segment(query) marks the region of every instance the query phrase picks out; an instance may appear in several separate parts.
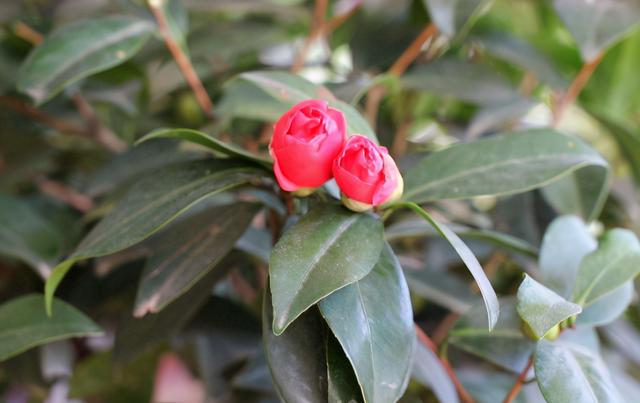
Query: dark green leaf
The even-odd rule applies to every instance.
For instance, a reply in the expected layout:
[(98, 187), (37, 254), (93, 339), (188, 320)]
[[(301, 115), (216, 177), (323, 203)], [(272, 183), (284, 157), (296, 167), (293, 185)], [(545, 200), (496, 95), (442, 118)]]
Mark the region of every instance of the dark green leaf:
[(427, 388), (431, 389), (440, 402), (455, 403), (459, 402), (458, 395), (454, 384), (437, 355), (422, 343), (416, 343), (413, 359), (412, 376), (414, 378)]
[(475, 104), (486, 105), (506, 104), (522, 98), (517, 89), (492, 69), (487, 66), (475, 63), (466, 62), (454, 59), (442, 59), (425, 65), (418, 66), (402, 76), (401, 81), (404, 87), (410, 89), (431, 92), (441, 96), (448, 97)]
[(19, 71), (17, 85), (20, 91), (29, 95), (38, 103), (44, 102), (72, 83), (90, 75), (107, 69), (122, 63), (132, 57), (142, 46), (150, 36), (153, 30), (153, 25), (147, 21), (124, 16), (112, 16), (98, 19), (75, 22), (56, 31), (33, 50)]
[(43, 273), (48, 271), (50, 263), (61, 253), (61, 235), (57, 229), (44, 219), (38, 211), (28, 204), (26, 200), (0, 194), (0, 255), (8, 256), (22, 261)]
[(204, 133), (199, 131), (188, 129), (158, 129), (142, 137), (137, 143), (138, 144), (145, 142), (152, 139), (163, 138), (171, 138), (183, 140), (198, 144), (225, 155), (255, 162), (270, 169), (272, 165), (270, 158), (256, 156), (235, 145), (223, 142)]
[[(405, 174), (405, 200), (421, 202), (445, 199), (462, 199), (485, 195), (503, 195), (524, 192), (547, 184), (581, 168), (593, 166), (597, 166), (604, 170), (608, 169), (607, 163), (598, 153), (576, 138), (561, 134), (551, 129), (541, 129), (493, 137), (488, 139), (455, 146), (432, 154), (423, 159)], [(599, 183), (597, 186), (604, 187), (607, 183)]]
[(586, 256), (582, 261), (579, 268), (573, 293), (573, 300), (584, 306), (590, 305), (635, 277), (640, 271), (640, 243), (634, 233), (628, 230), (620, 229), (615, 229), (607, 232), (602, 238), (597, 250)]
[(493, 328), (498, 320), (500, 308), (496, 294), (490, 282), (476, 257), (466, 244), (450, 229), (446, 226), (435, 221), (431, 215), (415, 203), (407, 202), (397, 202), (391, 208), (406, 207), (418, 214), (426, 221), (452, 246), (474, 278), (483, 298), (486, 309), (489, 329)]
[(413, 293), (457, 313), (463, 313), (467, 311), (477, 302), (479, 302), (479, 297), (473, 294), (468, 284), (449, 273), (429, 269), (429, 266), (418, 270), (404, 269), (405, 274), (409, 287)]
[(123, 316), (117, 328), (114, 349), (114, 358), (121, 364), (125, 364), (133, 360), (141, 354), (161, 342), (168, 339), (179, 332), (194, 316), (212, 294), (213, 286), (228, 273), (234, 263), (229, 257), (218, 264), (185, 293), (180, 296), (161, 311), (157, 313), (148, 314), (141, 318), (135, 318), (128, 313)]
[(58, 285), (72, 265), (79, 260), (106, 255), (122, 250), (143, 240), (158, 230), (195, 204), (206, 198), (246, 183), (260, 175), (260, 170), (244, 167), (236, 162), (223, 160), (202, 160), (176, 164), (157, 171), (155, 175), (144, 178), (131, 188), (120, 201), (112, 212), (103, 219), (86, 237), (71, 256), (56, 267), (47, 282), (45, 290), (46, 300), (50, 301)]
[(570, 298), (572, 293), (580, 263), (585, 256), (597, 248), (597, 244), (582, 220), (573, 216), (563, 216), (557, 218), (548, 226), (543, 239), (540, 252), (539, 265), (544, 284), (565, 298)]
[(36, 346), (67, 338), (101, 335), (102, 330), (89, 318), (72, 306), (60, 300), (55, 299), (52, 304), (56, 314), (52, 317), (48, 317), (43, 307), (44, 299), (42, 295), (32, 294), (8, 301), (0, 306), (0, 362)]
[(359, 387), (356, 376), (350, 363), (338, 341), (333, 337), (327, 337), (327, 359), (328, 381), (328, 399), (329, 403), (358, 403), (363, 402), (362, 394)]
[(602, 0), (598, 1), (584, 0), (553, 0), (554, 7), (578, 44), (584, 60), (590, 61), (596, 58), (600, 52), (613, 44), (635, 27), (640, 21), (640, 3), (634, 0)]
[(533, 334), (539, 339), (543, 338), (550, 330), (563, 321), (582, 312), (581, 306), (570, 302), (566, 300), (554, 292), (525, 274), (525, 278), (518, 289), (517, 296), (517, 309), (518, 313), (525, 323), (528, 324)]
[(386, 243), (378, 262), (368, 275), (360, 280), (339, 290), (325, 298), (319, 304), (320, 310), (353, 366), (366, 402), (372, 403), (397, 401), (403, 394), (409, 378), (415, 341), (415, 334), (411, 304), (407, 287), (400, 265), (390, 246)]
[(314, 309), (304, 313), (279, 336), (274, 335), (275, 330), (271, 326), (274, 320), (270, 294), (267, 288), (263, 305), (263, 337), (268, 364), (279, 397), (286, 403), (326, 403), (328, 395), (326, 358), (324, 350), (325, 339), (323, 325), (320, 317)]
[(631, 166), (635, 179), (640, 182), (640, 133), (624, 124), (597, 114), (594, 116), (612, 135), (617, 142), (621, 151), (626, 157), (626, 159)]
[(623, 402), (622, 397), (616, 389), (605, 365), (596, 353), (578, 345), (566, 343), (553, 343), (542, 340), (538, 345), (535, 355), (535, 371), (538, 384), (547, 402), (551, 403), (562, 402), (588, 403)]
[(187, 291), (230, 251), (238, 239), (244, 232), (259, 209), (260, 205), (241, 202), (208, 209), (190, 216), (171, 226), (149, 241), (153, 252), (146, 264), (141, 278), (135, 305), (134, 316), (139, 317), (143, 316), (148, 312), (157, 313), (173, 300)]
[(469, 25), (489, 8), (494, 0), (424, 0), (426, 6), (432, 19), (439, 29), (447, 35), (452, 37), (461, 30)]
[(475, 306), (458, 321), (450, 334), (449, 343), (463, 350), (516, 373), (520, 373), (526, 365), (529, 358), (535, 347), (535, 342), (523, 334), (521, 330), (522, 323), (516, 309), (516, 301), (511, 299), (501, 299), (501, 315), (494, 329), (490, 332), (486, 326), (486, 321), (482, 312), (484, 308), (480, 306)]
[(286, 232), (275, 246), (271, 255), (269, 268), (274, 310), (274, 331), (279, 334), (304, 311), (331, 293), (366, 276), (378, 261), (383, 245), (383, 230), (381, 222), (369, 214), (353, 213), (340, 206), (324, 206), (312, 210)]

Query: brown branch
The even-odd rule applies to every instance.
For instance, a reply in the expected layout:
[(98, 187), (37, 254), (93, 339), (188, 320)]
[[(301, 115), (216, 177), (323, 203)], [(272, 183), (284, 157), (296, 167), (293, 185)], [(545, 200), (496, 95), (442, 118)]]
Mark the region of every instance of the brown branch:
[(422, 343), (434, 353), (438, 357), (442, 364), (445, 370), (451, 379), (463, 403), (473, 403), (474, 399), (470, 395), (465, 389), (455, 373), (449, 362), (446, 358), (440, 357), (436, 346), (433, 342), (419, 326), (415, 324), (416, 333), (419, 340)]
[(46, 194), (53, 198), (71, 206), (81, 212), (85, 213), (91, 210), (94, 205), (93, 200), (89, 197), (80, 193), (68, 186), (62, 183), (47, 179), (41, 179), (37, 181), (38, 187), (42, 193)]
[(14, 33), (19, 37), (33, 45), (39, 45), (43, 40), (43, 36), (38, 32), (29, 26), (19, 20), (14, 26)]
[[(434, 23), (429, 23), (414, 40), (396, 60), (389, 69), (388, 73), (399, 78), (406, 70), (417, 58), (421, 53), (423, 45), (438, 33), (438, 30)], [(380, 102), (384, 99), (385, 91), (384, 86), (375, 86), (368, 93), (365, 109), (365, 115), (371, 126), (375, 129)]]
[(602, 60), (604, 53), (600, 52), (595, 58), (589, 61), (584, 64), (567, 90), (557, 103), (554, 109), (552, 126), (557, 126), (561, 120), (567, 108), (575, 101)]
[(321, 36), (325, 25), (325, 20), (328, 4), (328, 0), (316, 0), (312, 20), (312, 27), (309, 35), (305, 40), (301, 49), (298, 53), (291, 67), (291, 71), (295, 73), (303, 68), (309, 51), (313, 42), (317, 37)]
[(355, 14), (361, 8), (362, 2), (352, 7), (348, 12), (332, 17), (325, 25), (324, 31), (327, 35), (332, 32), (342, 25)]
[(103, 125), (89, 102), (77, 91), (72, 97), (72, 100), (76, 108), (85, 121), (87, 126), (86, 130), (88, 137), (91, 137), (106, 148), (117, 153), (121, 152), (127, 149), (127, 144), (108, 128)]
[(213, 104), (205, 89), (190, 60), (173, 37), (168, 26), (167, 20), (161, 5), (163, 0), (148, 0), (149, 6), (157, 22), (160, 33), (163, 38), (168, 49), (172, 55), (183, 75), (192, 89), (201, 108), (207, 117), (211, 118), (212, 114)]
[(52, 128), (60, 132), (77, 136), (86, 137), (87, 134), (84, 128), (49, 115), (42, 111), (18, 99), (0, 95), (0, 105), (12, 110), (15, 112), (27, 117), (31, 118)]
[(519, 375), (515, 383), (512, 388), (507, 395), (503, 402), (504, 403), (511, 403), (518, 395), (529, 371), (533, 365), (533, 355), (529, 359), (527, 364), (523, 370)]

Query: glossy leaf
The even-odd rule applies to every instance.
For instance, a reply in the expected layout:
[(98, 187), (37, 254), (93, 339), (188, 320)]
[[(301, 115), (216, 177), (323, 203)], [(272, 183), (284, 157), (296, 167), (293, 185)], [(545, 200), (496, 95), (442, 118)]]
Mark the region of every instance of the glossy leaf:
[(467, 26), (471, 23), (490, 7), (493, 0), (424, 0), (426, 6), (432, 19), (440, 30), (449, 36), (453, 36), (459, 31)]
[(581, 306), (568, 301), (536, 281), (527, 275), (525, 277), (518, 290), (517, 295), (517, 309), (518, 313), (523, 320), (529, 327), (533, 334), (539, 339), (543, 338), (551, 329), (565, 320), (582, 312)]
[(552, 403), (568, 402), (585, 403), (622, 402), (623, 400), (613, 383), (610, 375), (605, 365), (596, 353), (580, 346), (566, 343), (553, 343), (542, 340), (538, 345), (535, 355), (535, 371), (538, 384), (547, 402)]
[(351, 364), (346, 356), (339, 343), (334, 337), (327, 337), (327, 347), (328, 395), (328, 402), (331, 403), (358, 403), (363, 402), (362, 392), (361, 391)]
[(405, 268), (404, 271), (410, 290), (415, 294), (446, 308), (453, 312), (461, 314), (469, 310), (475, 303), (479, 303), (479, 297), (473, 294), (468, 284), (452, 274), (446, 272), (431, 270), (427, 267), (417, 270), (412, 270)]
[[(485, 195), (504, 195), (524, 192), (547, 184), (583, 167), (596, 166), (607, 170), (607, 163), (600, 155), (577, 138), (561, 134), (551, 129), (539, 129), (499, 136), (465, 144), (457, 145), (430, 155), (420, 161), (405, 174), (405, 189), (404, 199), (419, 202), (447, 199), (462, 199)], [(607, 183), (600, 183), (599, 187), (604, 187)]]
[(320, 311), (351, 362), (365, 399), (367, 403), (388, 402), (396, 402), (402, 395), (407, 385), (411, 369), (415, 338), (412, 309), (407, 286), (398, 261), (390, 246), (386, 244), (376, 265), (366, 277), (324, 298), (319, 304)]
[(35, 269), (48, 269), (50, 264), (61, 252), (61, 235), (55, 227), (45, 220), (38, 211), (29, 205), (25, 200), (6, 195), (0, 194), (0, 254), (21, 260)]
[(183, 140), (200, 145), (233, 158), (233, 157), (252, 161), (271, 169), (272, 163), (269, 158), (256, 156), (235, 145), (223, 142), (205, 133), (196, 130), (188, 129), (158, 129), (142, 137), (137, 143), (138, 144), (154, 139), (163, 138), (170, 138)]
[(383, 246), (382, 224), (370, 214), (361, 214), (353, 213), (340, 206), (321, 206), (311, 211), (285, 233), (275, 246), (270, 257), (269, 268), (274, 311), (274, 331), (279, 335), (303, 312), (326, 296), (343, 287), (359, 280), (368, 274), (377, 262)]
[(47, 282), (45, 290), (46, 300), (50, 301), (58, 285), (75, 262), (84, 259), (106, 255), (122, 250), (143, 240), (158, 230), (195, 204), (204, 199), (246, 183), (260, 175), (260, 170), (244, 167), (236, 162), (221, 160), (201, 160), (176, 164), (157, 171), (155, 176), (145, 177), (130, 189), (111, 212), (86, 236), (71, 256), (56, 267)]
[(483, 307), (475, 306), (460, 318), (450, 333), (449, 342), (453, 345), (467, 352), (482, 358), (501, 367), (505, 368), (517, 373), (522, 371), (535, 347), (535, 342), (523, 334), (521, 320), (516, 310), (516, 301), (512, 299), (501, 299), (501, 315), (492, 332), (487, 329), (483, 313)]
[(553, 5), (561, 18), (577, 42), (584, 60), (589, 61), (595, 59), (601, 51), (612, 45), (631, 30), (638, 26), (640, 19), (640, 3), (634, 0), (602, 0), (598, 1), (582, 0), (554, 0)]
[(60, 300), (54, 299), (53, 304), (56, 314), (52, 317), (48, 317), (43, 307), (44, 297), (39, 294), (31, 294), (8, 301), (0, 306), (0, 362), (20, 353), (37, 346), (59, 340), (77, 337), (95, 336), (101, 334), (102, 330), (89, 318), (72, 306)]
[(48, 100), (70, 84), (90, 75), (107, 69), (122, 63), (132, 57), (148, 39), (153, 31), (153, 25), (147, 21), (124, 16), (113, 16), (73, 23), (55, 31), (34, 49), (22, 66), (18, 74), (17, 85), (18, 90), (29, 95), (38, 103)]
[(280, 399), (286, 403), (326, 403), (328, 398), (327, 385), (327, 372), (325, 352), (323, 347), (325, 343), (321, 318), (316, 311), (312, 310), (306, 312), (286, 329), (280, 336), (276, 336), (272, 327), (273, 319), (273, 312), (270, 295), (267, 289), (263, 306), (263, 339), (268, 363), (272, 378)]
[(548, 227), (544, 235), (540, 251), (539, 265), (543, 283), (566, 299), (571, 297), (580, 263), (585, 256), (597, 248), (597, 244), (584, 222), (575, 216), (563, 216), (555, 219)]
[(202, 277), (193, 287), (173, 301), (160, 312), (148, 314), (141, 318), (135, 318), (129, 313), (124, 314), (119, 323), (115, 335), (114, 358), (118, 363), (123, 364), (130, 362), (143, 353), (159, 343), (172, 337), (185, 327), (212, 294), (213, 286), (226, 275), (233, 265), (232, 257), (222, 261)]
[(586, 256), (582, 261), (579, 268), (573, 293), (573, 300), (584, 306), (588, 306), (616, 289), (640, 273), (640, 243), (634, 233), (628, 230), (620, 229), (615, 229), (607, 232), (602, 238), (597, 250)]
[(394, 208), (401, 207), (406, 207), (412, 210), (419, 215), (426, 221), (453, 247), (472, 275), (482, 295), (487, 313), (487, 324), (490, 330), (495, 326), (499, 316), (500, 308), (496, 294), (490, 282), (476, 257), (466, 244), (450, 229), (446, 226), (434, 220), (429, 213), (416, 204), (408, 202), (397, 202), (390, 207)]
[[(345, 116), (348, 134), (362, 134), (377, 142), (377, 137), (367, 122), (355, 108), (348, 104), (335, 98), (327, 88), (312, 83), (299, 76), (284, 72), (274, 71), (258, 71), (242, 73), (226, 87), (228, 91), (234, 91), (236, 96), (232, 103), (223, 104), (219, 113), (227, 113), (233, 110), (235, 116), (250, 118), (265, 118), (275, 122), (287, 110), (296, 103), (309, 99), (324, 99), (333, 107), (342, 111)], [(262, 111), (256, 115), (252, 112), (253, 108), (245, 106), (245, 101), (251, 105), (255, 104)], [(266, 114), (263, 109), (265, 101), (270, 106)], [(242, 92), (232, 87), (238, 87), (244, 88)], [(256, 86), (259, 91), (255, 92)], [(232, 102), (228, 98), (227, 102)], [(260, 102), (255, 101), (260, 98)]]
[(187, 291), (232, 249), (235, 243), (244, 232), (259, 209), (259, 205), (247, 203), (237, 203), (208, 209), (190, 216), (171, 226), (149, 241), (153, 254), (147, 261), (139, 285), (134, 312), (137, 317), (143, 316), (148, 312), (155, 313), (161, 310), (172, 301)]
[(479, 105), (492, 105), (509, 103), (522, 98), (516, 88), (493, 70), (484, 65), (467, 62), (454, 59), (443, 59), (419, 66), (402, 75), (401, 82), (405, 88), (414, 90), (431, 92), (440, 96), (447, 97)]
[(412, 377), (426, 387), (431, 389), (440, 402), (455, 403), (459, 402), (458, 394), (450, 376), (448, 374), (442, 363), (435, 353), (428, 348), (422, 343), (416, 343), (416, 345), (413, 357)]

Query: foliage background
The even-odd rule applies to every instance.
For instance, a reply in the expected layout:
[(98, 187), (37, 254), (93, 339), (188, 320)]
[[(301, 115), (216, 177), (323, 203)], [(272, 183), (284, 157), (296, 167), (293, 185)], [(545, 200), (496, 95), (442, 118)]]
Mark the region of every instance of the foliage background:
[[(406, 174), (407, 192), (467, 242), (501, 299), (502, 317), (495, 332), (488, 333), (478, 290), (453, 248), (415, 214), (399, 211), (385, 218), (385, 235), (398, 257), (411, 292), (413, 318), (421, 331), (413, 356), (412, 378), (402, 401), (464, 401), (499, 402), (524, 381), (513, 401), (528, 402), (547, 401), (597, 401), (566, 386), (577, 385), (596, 394), (598, 402), (638, 397), (640, 369), (640, 319), (633, 278), (638, 272), (636, 238), (640, 217), (636, 186), (640, 175), (640, 82), (636, 68), (640, 59), (640, 4), (634, 0), (502, 0), (416, 1), (183, 0), (148, 4), (133, 0), (0, 1), (0, 302), (0, 400), (14, 402), (63, 399), (67, 395), (88, 401), (149, 401), (154, 393), (179, 393), (182, 399), (221, 401), (278, 401), (278, 394), (314, 400), (287, 374), (271, 378), (263, 346), (263, 300), (271, 245), (292, 222), (287, 205), (263, 171), (271, 124), (296, 98), (323, 97), (343, 106), (353, 130), (375, 136), (389, 148)], [(581, 330), (562, 335), (588, 351), (564, 357), (556, 342), (540, 341), (535, 359), (566, 357), (549, 378), (562, 380), (559, 385), (544, 384), (543, 368), (536, 363), (537, 383), (525, 381), (533, 344), (521, 330), (522, 277), (525, 272), (562, 296), (558, 303), (567, 309), (575, 281), (555, 283), (554, 274), (578, 265), (606, 229), (626, 228), (633, 232), (609, 232), (599, 243), (606, 262), (624, 254), (627, 262), (611, 269), (608, 300)], [(317, 361), (345, 371), (337, 390), (362, 399), (341, 349), (313, 308), (302, 334), (307, 344), (266, 351), (282, 368), (312, 371)], [(52, 319), (44, 312), (44, 282), (59, 262), (76, 262), (57, 289)], [(150, 212), (143, 208), (183, 185), (194, 192)], [(60, 42), (45, 48), (38, 64), (32, 49), (61, 27), (72, 32)], [(157, 128), (196, 128), (212, 137), (185, 131), (154, 134), (191, 140), (157, 139), (133, 144)], [(207, 156), (211, 151), (242, 160), (231, 167), (225, 162), (187, 163)], [(206, 195), (206, 199), (149, 239), (151, 231)], [(517, 132), (493, 147), (477, 140), (506, 132)], [(104, 216), (111, 217), (111, 227), (102, 221), (104, 232), (87, 241), (86, 236)], [(458, 168), (470, 171), (470, 179), (456, 182), (450, 178)], [(575, 143), (559, 140), (554, 129), (583, 139)], [(542, 307), (552, 326), (571, 315), (554, 319), (550, 307)], [(304, 212), (313, 202), (296, 200), (295, 211)], [(395, 298), (389, 287), (380, 286), (381, 297)], [(534, 298), (548, 291), (530, 283)], [(533, 156), (545, 162), (526, 164), (520, 159)], [(470, 143), (471, 148), (448, 148), (455, 143)], [(190, 168), (178, 172), (171, 168), (182, 162)], [(354, 243), (366, 250), (368, 238)], [(395, 400), (381, 395), (370, 401)]]

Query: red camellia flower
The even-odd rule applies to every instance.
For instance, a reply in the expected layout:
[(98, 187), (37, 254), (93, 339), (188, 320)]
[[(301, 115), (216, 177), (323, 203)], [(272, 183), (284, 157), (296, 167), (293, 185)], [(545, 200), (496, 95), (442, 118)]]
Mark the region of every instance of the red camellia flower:
[(366, 137), (358, 135), (350, 137), (333, 164), (333, 172), (335, 179), (343, 194), (343, 202), (350, 209), (356, 211), (364, 211), (374, 206), (378, 206), (399, 199), (403, 191), (403, 180), (393, 158), (388, 153), (386, 147), (378, 146)]
[(327, 102), (319, 100), (308, 100), (297, 104), (284, 114), (274, 126), (274, 133), (269, 146), (270, 154), (274, 160), (274, 173), (281, 188), (287, 191), (298, 191), (302, 193), (321, 186), (331, 178), (333, 161), (340, 151), (346, 139), (346, 121), (341, 111), (328, 107)]

